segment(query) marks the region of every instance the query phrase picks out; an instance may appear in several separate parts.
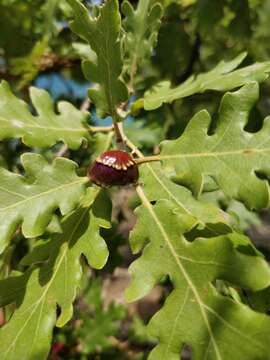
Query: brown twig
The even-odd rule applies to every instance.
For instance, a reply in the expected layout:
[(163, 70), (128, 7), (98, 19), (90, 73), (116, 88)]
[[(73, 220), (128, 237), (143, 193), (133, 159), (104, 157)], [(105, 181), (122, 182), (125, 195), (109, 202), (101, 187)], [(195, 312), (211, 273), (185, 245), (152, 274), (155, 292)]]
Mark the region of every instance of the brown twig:
[(68, 146), (65, 144), (63, 144), (57, 152), (56, 151), (55, 158), (60, 157), (62, 157), (67, 154), (68, 150)]

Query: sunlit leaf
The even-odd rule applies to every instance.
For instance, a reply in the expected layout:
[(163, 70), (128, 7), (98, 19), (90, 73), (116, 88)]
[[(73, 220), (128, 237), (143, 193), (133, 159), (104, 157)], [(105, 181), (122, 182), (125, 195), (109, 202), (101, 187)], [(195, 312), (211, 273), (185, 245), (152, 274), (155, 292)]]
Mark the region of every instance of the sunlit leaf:
[(169, 168), (176, 173), (176, 180), (192, 189), (196, 195), (200, 194), (205, 175), (210, 175), (221, 189), (229, 196), (242, 201), (250, 208), (263, 208), (269, 204), (269, 193), (267, 181), (258, 177), (258, 173), (265, 176), (270, 176), (270, 155), (269, 118), (265, 119), (263, 127), (258, 132), (252, 133), (246, 131), (245, 126), (248, 121), (249, 113), (258, 98), (258, 84), (253, 82), (246, 85), (236, 92), (224, 94), (221, 104), (216, 128), (213, 134), (208, 134), (211, 118), (207, 110), (202, 110), (193, 117), (182, 135), (178, 139), (171, 141), (164, 141), (162, 145), (161, 158), (164, 162), (164, 166)]
[(236, 70), (235, 70), (246, 56), (245, 52), (234, 59), (228, 62), (221, 61), (215, 68), (208, 72), (200, 74), (196, 76), (192, 76), (179, 86), (172, 88), (170, 81), (162, 81), (145, 93), (144, 98), (136, 101), (133, 105), (133, 111), (136, 111), (143, 106), (145, 110), (152, 110), (158, 108), (164, 103), (170, 103), (177, 99), (179, 99), (198, 93), (202, 93), (208, 90), (222, 91), (222, 92), (239, 87), (250, 81), (255, 81), (262, 82), (267, 78), (270, 71), (270, 62), (258, 63)]
[(159, 339), (159, 344), (150, 354), (149, 359), (157, 360), (161, 359), (172, 360), (178, 360), (182, 347), (186, 344), (192, 347), (192, 359), (223, 359), (227, 357), (243, 360), (250, 358), (263, 359), (267, 357), (269, 340), (270, 320), (264, 315), (255, 312), (244, 305), (219, 294), (214, 285), (216, 279), (222, 279), (238, 286), (257, 291), (268, 286), (270, 279), (270, 269), (262, 257), (253, 252), (244, 251), (239, 244), (245, 244), (249, 241), (242, 235), (234, 233), (211, 238), (198, 238), (191, 242), (186, 241), (184, 234), (190, 230), (190, 216), (182, 214), (173, 202), (166, 200), (161, 200), (153, 207), (149, 201), (140, 187), (138, 192), (144, 204), (137, 210), (138, 222), (131, 236), (131, 245), (136, 252), (143, 249), (143, 253), (130, 267), (132, 281), (127, 291), (127, 300), (135, 300), (144, 296), (167, 275), (174, 288), (162, 308), (150, 321), (150, 334)]
[(46, 147), (54, 145), (56, 142), (63, 141), (72, 149), (76, 149), (81, 145), (82, 141), (88, 139), (90, 128), (86, 125), (88, 114), (85, 112), (77, 110), (72, 104), (64, 101), (58, 103), (58, 113), (55, 112), (53, 102), (49, 94), (44, 90), (33, 87), (30, 90), (30, 97), (38, 115), (33, 115), (30, 111), (28, 105), (23, 101), (17, 98), (11, 91), (7, 82), (3, 81), (0, 86), (0, 140), (12, 138), (21, 138), (26, 145), (36, 147)]
[(140, 169), (140, 180), (143, 185), (144, 191), (150, 201), (156, 201), (161, 199), (165, 199), (173, 201), (179, 212), (189, 216), (190, 224), (190, 228), (197, 226), (208, 229), (212, 236), (220, 234), (219, 231), (224, 232), (230, 232), (230, 225), (232, 221), (227, 214), (218, 207), (208, 203), (204, 203), (199, 201), (194, 198), (189, 190), (183, 186), (174, 183), (168, 178), (159, 164), (148, 164), (143, 165)]
[[(80, 261), (81, 254), (85, 255), (89, 263), (95, 268), (102, 268), (106, 262), (108, 255), (106, 244), (99, 234), (100, 227), (110, 227), (110, 202), (104, 193), (94, 189), (90, 189), (84, 205), (64, 218), (62, 222), (63, 233), (52, 235), (51, 239), (44, 244), (39, 251), (39, 260), (41, 259), (40, 253), (44, 252), (44, 259), (49, 258), (40, 268), (30, 268), (25, 274), (0, 281), (0, 304), (5, 305), (11, 302), (16, 302), (17, 308), (11, 319), (0, 331), (0, 342), (2, 346), (1, 359), (8, 360), (26, 359), (31, 360), (46, 360), (50, 347), (54, 324), (61, 327), (69, 321), (73, 312), (73, 302), (75, 298), (77, 289), (80, 285), (82, 273)], [(56, 313), (57, 305), (61, 311), (59, 317)]]
[(109, 114), (115, 118), (117, 117), (116, 108), (119, 104), (127, 99), (127, 89), (123, 82), (119, 78), (122, 71), (122, 62), (119, 36), (121, 24), (121, 17), (119, 12), (117, 0), (107, 0), (104, 5), (100, 8), (98, 18), (91, 17), (86, 8), (77, 0), (67, 0), (73, 9), (75, 19), (71, 24), (71, 29), (81, 37), (88, 42), (92, 50), (97, 54), (96, 62), (92, 62), (85, 60), (83, 63), (83, 70), (86, 78), (95, 83), (99, 83), (99, 89), (89, 89), (89, 95), (97, 107), (98, 113), (100, 117), (104, 117)]
[(23, 176), (10, 172), (2, 168), (0, 170), (0, 196), (1, 200), (0, 207), (0, 249), (2, 251), (18, 226), (22, 225), (22, 231), (24, 236), (29, 237), (33, 237), (41, 235), (50, 221), (55, 210), (59, 208), (62, 214), (66, 214), (76, 206), (84, 192), (84, 185), (89, 179), (85, 177), (79, 177), (76, 173), (76, 164), (69, 160), (62, 158), (57, 158), (52, 165), (48, 164), (46, 160), (40, 155), (36, 154), (27, 153), (22, 156), (22, 163), (25, 170), (25, 175)]

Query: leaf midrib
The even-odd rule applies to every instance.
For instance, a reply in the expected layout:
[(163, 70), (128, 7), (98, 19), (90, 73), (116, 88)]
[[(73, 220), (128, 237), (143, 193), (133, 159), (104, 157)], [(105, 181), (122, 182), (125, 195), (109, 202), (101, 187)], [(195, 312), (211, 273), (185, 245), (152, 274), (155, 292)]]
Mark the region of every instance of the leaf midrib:
[(38, 198), (49, 194), (63, 189), (67, 187), (70, 187), (76, 184), (88, 182), (90, 180), (86, 177), (82, 178), (73, 182), (59, 186), (55, 188), (36, 194), (33, 196), (27, 198), (0, 209), (0, 213), (15, 207), (19, 206), (24, 203), (30, 201), (32, 201)]
[(251, 156), (256, 154), (257, 153), (262, 154), (260, 153), (265, 153), (270, 152), (270, 148), (259, 149), (257, 148), (246, 148), (244, 149), (227, 151), (209, 152), (194, 153), (184, 154), (158, 155), (159, 160), (168, 160), (178, 158), (194, 158), (199, 157), (197, 158), (204, 157), (216, 157), (223, 156), (238, 155)]
[[(215, 68), (208, 72), (198, 74), (193, 80), (192, 82), (186, 83), (185, 82), (176, 87), (166, 89), (166, 93), (159, 94), (158, 89), (159, 83), (156, 84), (142, 99), (147, 103), (157, 102), (166, 103), (198, 93), (204, 92), (208, 90), (214, 90), (218, 91), (220, 89), (215, 87), (215, 85), (219, 80), (241, 74), (241, 70), (245, 70), (249, 67), (243, 67), (245, 68), (235, 69), (225, 74), (212, 71), (216, 69)], [(253, 68), (258, 71), (260, 70), (262, 71), (267, 75), (270, 70), (261, 66), (261, 69)], [(207, 80), (207, 76), (211, 75), (213, 77), (209, 80)], [(253, 65), (265, 65), (266, 62), (258, 64), (253, 64)], [(237, 87), (237, 85), (234, 85), (233, 88)], [(246, 77), (249, 75), (247, 73)]]
[[(64, 132), (62, 131), (77, 132), (89, 132), (92, 130), (84, 127), (78, 128), (58, 127), (46, 126), (42, 126), (38, 124), (32, 125), (23, 125), (22, 127), (14, 126), (12, 126), (12, 124), (9, 126), (4, 126), (6, 127), (1, 126), (0, 130), (3, 129), (14, 129), (18, 130), (31, 129), (39, 129), (48, 130), (59, 131)], [(13, 121), (14, 120), (10, 120), (6, 119), (0, 117), (0, 124), (3, 120), (3, 122), (7, 122), (9, 123)], [(20, 121), (24, 122), (21, 120), (20, 120)]]
[[(5, 354), (8, 354), (9, 350), (16, 342), (18, 338), (25, 328), (36, 310), (41, 302), (44, 300), (45, 302), (45, 297), (49, 290), (58, 272), (63, 260), (66, 256), (66, 254), (69, 249), (68, 245), (69, 243), (72, 239), (74, 234), (78, 228), (87, 212), (90, 209), (87, 206), (85, 210), (82, 214), (73, 230), (70, 235), (70, 236), (65, 244), (65, 248), (61, 257), (60, 258), (58, 263), (52, 276), (52, 277), (46, 286), (43, 293), (35, 305), (33, 310), (26, 321), (23, 326), (17, 334), (15, 338), (11, 344), (6, 351)], [(21, 315), (20, 313), (21, 316), (29, 309), (26, 309)]]
[(187, 260), (191, 260), (190, 258), (186, 258), (181, 256), (178, 256), (173, 246), (170, 241), (170, 239), (165, 230), (154, 211), (152, 205), (148, 200), (141, 187), (138, 185), (137, 190), (138, 194), (141, 199), (143, 204), (149, 212), (152, 217), (156, 223), (175, 261), (183, 275), (189, 287), (193, 293), (196, 299), (203, 318), (209, 333), (210, 339), (212, 342), (218, 359), (222, 360), (221, 355), (213, 334), (212, 329), (205, 311), (206, 310), (211, 313), (238, 335), (243, 337), (254, 344), (256, 347), (262, 349), (259, 343), (243, 333), (229, 323), (224, 319), (217, 313), (203, 302), (193, 283), (181, 262), (180, 259)]
[(185, 212), (193, 217), (195, 216), (178, 200), (174, 195), (166, 186), (160, 179), (155, 172), (151, 165), (147, 164), (148, 169), (150, 170), (156, 180), (173, 200), (179, 205), (181, 209), (185, 211)]
[(156, 223), (176, 263), (186, 281), (194, 295), (195, 299), (196, 299), (207, 329), (215, 351), (218, 360), (222, 360), (222, 358), (219, 349), (215, 340), (213, 332), (206, 313), (204, 307), (204, 305), (193, 283), (181, 262), (177, 254), (174, 249), (166, 232), (155, 213), (150, 202), (148, 200), (140, 186), (138, 186), (137, 189), (138, 194), (141, 199), (143, 204), (147, 209), (153, 219)]
[(176, 203), (176, 204), (188, 214), (198, 221), (194, 222), (194, 227), (198, 224), (200, 224), (204, 226), (206, 228), (210, 230), (215, 234), (218, 235), (218, 233), (208, 226), (204, 222), (197, 218), (197, 216), (193, 215), (193, 213), (180, 202), (175, 196), (166, 186), (162, 181), (157, 175), (155, 171), (151, 165), (147, 164), (147, 166), (157, 181), (167, 193)]

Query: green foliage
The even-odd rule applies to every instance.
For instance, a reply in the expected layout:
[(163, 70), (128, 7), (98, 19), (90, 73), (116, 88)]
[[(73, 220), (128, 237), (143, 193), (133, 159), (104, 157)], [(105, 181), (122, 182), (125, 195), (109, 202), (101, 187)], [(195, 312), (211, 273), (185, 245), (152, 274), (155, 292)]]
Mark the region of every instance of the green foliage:
[(244, 131), (248, 121), (249, 112), (258, 98), (258, 83), (249, 83), (236, 92), (225, 94), (221, 103), (218, 120), (213, 134), (209, 134), (209, 128), (211, 119), (208, 113), (204, 110), (196, 114), (190, 122), (182, 136), (176, 140), (163, 142), (160, 159), (165, 160), (165, 166), (173, 167), (178, 181), (190, 187), (197, 196), (201, 193), (205, 175), (210, 175), (221, 189), (229, 196), (242, 201), (250, 208), (263, 208), (269, 205), (269, 193), (267, 181), (257, 177), (256, 172), (269, 177), (269, 167), (267, 159), (269, 148), (269, 122), (267, 118), (261, 130), (255, 133)]
[[(5, 348), (2, 353), (2, 359), (45, 359), (49, 351), (53, 329), (56, 319), (56, 305), (60, 306), (61, 312), (57, 319), (56, 325), (61, 327), (67, 323), (72, 316), (73, 310), (72, 304), (75, 298), (77, 289), (80, 285), (82, 273), (80, 259), (82, 252), (94, 268), (100, 268), (104, 266), (108, 255), (104, 240), (99, 235), (99, 227), (109, 227), (110, 213), (110, 205), (104, 206), (104, 203), (110, 204), (104, 193), (93, 189), (88, 192), (83, 205), (65, 217), (62, 222), (63, 233), (54, 235), (42, 244), (33, 249), (34, 254), (32, 258), (33, 262), (44, 262), (40, 267), (32, 267), (20, 276), (0, 281), (0, 302), (1, 306), (15, 301), (19, 307), (15, 312), (8, 324), (0, 332), (0, 342), (5, 344)], [(26, 349), (25, 344), (31, 344)], [(9, 290), (4, 291), (7, 285)]]
[[(163, 21), (160, 28), (158, 38), (157, 46), (155, 50), (153, 59), (155, 64), (159, 69), (162, 78), (170, 79), (175, 82), (175, 76), (178, 79), (185, 75), (192, 59), (192, 41), (188, 35), (187, 29), (184, 23), (181, 23), (181, 18), (182, 10), (180, 6), (176, 4), (173, 4), (167, 8), (164, 15), (170, 21)], [(198, 41), (195, 36), (194, 45), (196, 49), (196, 40), (198, 44)], [(168, 66), (168, 57), (170, 60), (170, 66)], [(169, 46), (167, 45), (169, 40)]]
[[(262, 254), (243, 232), (261, 221), (259, 210), (269, 206), (269, 116), (269, 82), (262, 86), (259, 100), (259, 84), (267, 80), (270, 69), (267, 41), (270, 35), (268, 11), (270, 0), (251, 1), (167, 0), (160, 1), (140, 0), (136, 6), (125, 0), (119, 10), (118, 0), (107, 0), (100, 6), (92, 6), (89, 2), (76, 0), (57, 1), (53, 0), (5, 0), (1, 2), (0, 76), (6, 79), (0, 86), (0, 138), (1, 142), (0, 214), (0, 325), (1, 360), (39, 360), (65, 358), (81, 360), (94, 356), (106, 359), (145, 359), (150, 348), (149, 360), (179, 360), (182, 349), (189, 346), (194, 360), (249, 359), (269, 359), (270, 321), (267, 315), (269, 308), (270, 270), (266, 260), (270, 254), (261, 246)], [(122, 149), (130, 150), (139, 165), (140, 177), (135, 192), (133, 188), (103, 190), (90, 183), (88, 177), (77, 175), (86, 173), (90, 163), (104, 151), (114, 147), (115, 143)], [(116, 276), (113, 269), (130, 265), (131, 281), (126, 293), (129, 301), (137, 300), (151, 293), (141, 308), (148, 309), (142, 320), (138, 316), (141, 302), (127, 312), (120, 306), (104, 306), (101, 291), (103, 278)], [(41, 74), (58, 72), (66, 86), (71, 78), (78, 85), (82, 79), (79, 57), (86, 80), (90, 81), (89, 99), (76, 104), (71, 90), (68, 100), (55, 105), (47, 91), (30, 86)], [(93, 115), (91, 121), (99, 123), (100, 118), (111, 116), (114, 127), (89, 127), (90, 111)], [(61, 342), (64, 337), (64, 348), (60, 355), (50, 351), (51, 343)], [(152, 290), (158, 283), (160, 291), (154, 305), (151, 301)], [(131, 257), (125, 244), (128, 232), (132, 251), (137, 257)], [(224, 95), (218, 112), (219, 94), (240, 87)], [(112, 206), (110, 198), (114, 199), (113, 226), (110, 230)], [(71, 30), (65, 25), (72, 17)], [(70, 321), (64, 331), (53, 327), (61, 328)], [(244, 67), (237, 68), (245, 58)], [(91, 275), (94, 280), (85, 284)], [(71, 321), (74, 311), (76, 321)]]
[(145, 325), (140, 317), (136, 316), (134, 316), (132, 325), (130, 331), (130, 336), (136, 340), (134, 341), (136, 341), (143, 344), (148, 343), (154, 344), (156, 343), (156, 339), (152, 337), (148, 334), (148, 330), (146, 325)]
[[(4, 48), (7, 56), (14, 56), (25, 55), (30, 50), (32, 45), (35, 41), (35, 37), (33, 35), (37, 35), (40, 31), (41, 24), (40, 21), (36, 21), (40, 13), (41, 1), (31, 2), (26, 0), (23, 4), (18, 0), (16, 1), (1, 1), (0, 7), (1, 17), (0, 29), (2, 34), (6, 36), (1, 36), (0, 43), (1, 48)], [(13, 46), (15, 41), (18, 46)], [(30, 36), (30, 30), (32, 31), (32, 36)]]
[(18, 175), (10, 172), (5, 169), (1, 168), (0, 185), (1, 200), (0, 211), (1, 235), (0, 247), (2, 251), (18, 226), (22, 225), (22, 232), (25, 237), (35, 237), (41, 235), (50, 221), (53, 213), (55, 209), (59, 208), (63, 216), (75, 208), (84, 192), (84, 185), (89, 179), (77, 176), (76, 171), (76, 164), (69, 160), (62, 158), (57, 158), (51, 166), (41, 155), (28, 153), (22, 156), (22, 163), (25, 170), (25, 176)]
[(196, 200), (188, 189), (182, 186), (180, 186), (171, 181), (164, 173), (160, 165), (154, 164), (156, 165), (145, 164), (141, 170), (141, 178), (145, 193), (150, 201), (156, 201), (162, 199), (172, 200), (180, 213), (181, 212), (184, 216), (189, 216), (190, 224), (191, 229), (199, 224), (202, 228), (207, 227), (208, 231), (214, 235), (216, 234), (216, 230), (221, 226), (222, 232), (226, 232), (230, 231), (230, 224), (232, 221), (227, 214), (217, 207), (209, 203), (203, 203)]
[(100, 9), (100, 15), (96, 18), (91, 18), (86, 8), (77, 0), (68, 0), (74, 11), (75, 19), (71, 24), (72, 30), (89, 43), (92, 49), (96, 54), (97, 58), (95, 64), (86, 60), (83, 63), (83, 70), (86, 78), (100, 85), (100, 89), (89, 89), (89, 95), (95, 104), (97, 108), (99, 116), (104, 117), (110, 114), (113, 118), (117, 118), (116, 108), (119, 104), (127, 99), (127, 89), (123, 82), (119, 79), (122, 71), (122, 62), (119, 35), (121, 24), (121, 18), (119, 13), (117, 0), (108, 0)]
[(193, 76), (189, 78), (182, 84), (175, 88), (171, 88), (170, 82), (164, 81), (154, 86), (155, 87), (146, 92), (144, 98), (136, 101), (133, 105), (133, 110), (135, 111), (143, 105), (145, 110), (152, 110), (158, 108), (164, 103), (171, 103), (172, 101), (186, 97), (196, 93), (202, 93), (207, 90), (226, 91), (240, 86), (248, 82), (253, 81), (263, 82), (267, 78), (270, 70), (270, 63), (268, 62), (255, 64), (238, 70), (233, 71), (243, 60), (247, 54), (243, 53), (229, 62), (222, 61), (212, 70), (206, 73), (197, 75), (196, 77)]
[[(127, 291), (127, 300), (135, 300), (147, 294), (164, 276), (168, 276), (174, 287), (163, 308), (154, 317), (150, 323), (151, 334), (159, 338), (160, 342), (150, 355), (149, 359), (162, 359), (175, 360), (179, 358), (179, 351), (185, 343), (192, 346), (194, 359), (222, 359), (229, 353), (232, 358), (243, 359), (252, 358), (263, 359), (262, 353), (267, 353), (269, 339), (267, 334), (270, 329), (270, 322), (266, 316), (256, 313), (246, 307), (218, 294), (213, 284), (216, 279), (224, 279), (234, 284), (255, 290), (259, 290), (269, 284), (270, 278), (270, 271), (267, 264), (259, 257), (244, 252), (238, 245), (238, 237), (241, 235), (231, 234), (210, 238), (198, 238), (190, 244), (183, 235), (190, 230), (190, 217), (179, 212), (173, 203), (167, 200), (161, 200), (153, 207), (141, 190), (140, 192), (144, 206), (138, 209), (139, 222), (134, 230), (130, 241), (133, 249), (137, 252), (141, 251), (147, 241), (141, 257), (133, 263), (130, 269), (133, 280)], [(249, 244), (245, 237), (244, 243)]]
[(48, 40), (46, 36), (42, 40), (37, 42), (29, 54), (25, 56), (11, 59), (11, 73), (14, 75), (22, 75), (22, 79), (19, 84), (19, 87), (22, 88), (36, 77), (39, 71), (40, 65), (41, 67), (43, 55), (47, 53), (48, 47)]
[(200, 197), (200, 201), (214, 204), (218, 207), (222, 207), (229, 215), (235, 219), (234, 228), (238, 228), (242, 231), (248, 231), (251, 226), (255, 226), (259, 227), (261, 224), (261, 220), (259, 215), (255, 210), (247, 209), (245, 205), (241, 202), (227, 197), (224, 194), (221, 190), (213, 191), (210, 190), (210, 192), (204, 192)]
[(146, 149), (151, 149), (158, 143), (163, 139), (163, 133), (162, 128), (155, 123), (151, 124), (146, 122), (142, 120), (137, 119), (136, 122), (133, 122), (129, 124), (124, 125), (124, 130), (126, 135), (136, 146), (140, 146)]
[(32, 115), (27, 104), (18, 98), (12, 93), (8, 84), (4, 80), (0, 86), (0, 140), (12, 138), (21, 138), (26, 145), (34, 147), (46, 147), (54, 145), (57, 141), (63, 141), (72, 149), (77, 149), (85, 139), (89, 138), (90, 127), (87, 124), (87, 113), (76, 109), (73, 105), (67, 102), (59, 102), (58, 109), (59, 114), (55, 113), (53, 102), (47, 91), (32, 87), (30, 90), (30, 96), (32, 103), (37, 111), (37, 115)]
[(159, 3), (151, 4), (151, 0), (140, 0), (135, 11), (129, 1), (125, 0), (122, 4), (122, 10), (125, 16), (123, 23), (123, 26), (126, 32), (124, 40), (125, 54), (125, 64), (127, 68), (126, 71), (130, 77), (131, 86), (133, 87), (134, 77), (138, 70), (138, 66), (142, 67), (150, 57), (153, 49), (156, 45), (157, 41), (157, 35), (160, 24), (160, 19), (162, 15), (162, 8)]
[(104, 307), (101, 296), (101, 288), (102, 284), (101, 279), (94, 279), (84, 297), (87, 307), (87, 311), (82, 312), (76, 316), (84, 323), (71, 335), (76, 339), (80, 339), (80, 344), (82, 348), (82, 353), (86, 354), (90, 354), (101, 349), (104, 350), (113, 346), (108, 340), (108, 337), (118, 335), (120, 322), (125, 317), (126, 313), (124, 308), (122, 305), (110, 304), (106, 310)]

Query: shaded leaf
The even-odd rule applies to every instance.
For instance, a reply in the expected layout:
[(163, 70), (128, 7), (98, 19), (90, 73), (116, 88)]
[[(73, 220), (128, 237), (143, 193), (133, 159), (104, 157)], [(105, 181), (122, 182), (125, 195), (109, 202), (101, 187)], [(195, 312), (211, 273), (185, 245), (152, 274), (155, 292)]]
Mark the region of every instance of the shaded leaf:
[(89, 89), (89, 96), (96, 105), (98, 112), (98, 116), (103, 117), (110, 115), (117, 119), (116, 107), (128, 98), (127, 89), (123, 82), (119, 78), (122, 71), (122, 65), (121, 52), (119, 38), (119, 34), (121, 26), (121, 17), (119, 12), (117, 0), (107, 0), (105, 4), (99, 9), (99, 16), (96, 18), (91, 17), (85, 7), (77, 0), (67, 0), (73, 9), (75, 19), (70, 25), (72, 30), (81, 37), (88, 42), (91, 48), (96, 54), (96, 62), (92, 62), (85, 60), (83, 63), (83, 70), (87, 79), (95, 83), (99, 83), (99, 89)]
[(235, 219), (234, 228), (236, 228), (240, 231), (246, 231), (253, 226), (261, 226), (261, 220), (258, 212), (248, 209), (245, 206), (242, 202), (232, 199), (227, 198), (222, 191), (218, 190), (218, 191), (207, 192), (203, 192), (200, 197), (200, 202), (205, 202), (214, 204), (218, 207), (222, 207), (222, 209), (226, 209), (226, 213), (231, 214), (229, 215)]
[(164, 165), (176, 173), (177, 181), (191, 188), (196, 195), (200, 194), (205, 176), (210, 175), (221, 189), (230, 197), (241, 200), (250, 208), (263, 208), (269, 204), (269, 193), (267, 181), (259, 178), (257, 172), (269, 177), (270, 173), (269, 157), (270, 153), (269, 124), (269, 118), (265, 119), (262, 129), (255, 133), (248, 133), (245, 129), (250, 111), (258, 98), (258, 84), (253, 82), (244, 86), (237, 92), (224, 94), (219, 111), (219, 116), (214, 134), (208, 134), (211, 118), (207, 111), (203, 110), (196, 114), (192, 119), (181, 136), (176, 140), (163, 142), (160, 159), (164, 160)]
[(152, 123), (142, 120), (136, 119), (136, 121), (132, 121), (129, 123), (124, 124), (124, 131), (127, 137), (137, 146), (148, 149), (151, 149), (164, 138), (164, 131), (160, 126), (155, 123), (151, 124)]
[(114, 136), (113, 132), (105, 134), (103, 133), (98, 133), (92, 138), (93, 142), (92, 146), (93, 152), (91, 155), (91, 160), (92, 162), (101, 154), (107, 150), (108, 150), (111, 144), (113, 136)]
[(21, 156), (23, 166), (25, 170), (25, 176), (18, 175), (0, 167), (0, 196), (1, 200), (0, 209), (0, 249), (2, 251), (18, 226), (22, 225), (22, 232), (25, 237), (35, 237), (41, 235), (50, 221), (55, 210), (59, 208), (63, 215), (74, 209), (84, 192), (84, 184), (88, 181), (88, 177), (79, 177), (76, 173), (76, 164), (69, 160), (62, 158), (57, 158), (52, 165), (48, 164), (46, 160), (40, 155), (36, 154), (26, 153)]
[(270, 287), (267, 288), (257, 292), (247, 292), (246, 295), (248, 299), (248, 303), (249, 303), (251, 307), (257, 311), (263, 312), (267, 312), (269, 315), (270, 307)]
[(25, 56), (11, 59), (10, 63), (11, 69), (11, 74), (17, 76), (21, 76), (18, 87), (21, 89), (33, 80), (38, 74), (39, 70), (42, 65), (43, 56), (48, 52), (48, 37), (44, 36), (42, 40), (38, 41), (33, 47), (33, 48), (29, 54)]
[(83, 326), (77, 330), (71, 329), (76, 340), (80, 337), (80, 342), (82, 346), (82, 353), (87, 354), (93, 353), (96, 351), (103, 352), (112, 346), (112, 342), (110, 340), (112, 336), (116, 336), (119, 331), (120, 321), (125, 317), (126, 313), (125, 309), (123, 305), (111, 303), (108, 308), (104, 308), (102, 300), (102, 278), (98, 278), (93, 281), (89, 290), (85, 296), (86, 305), (89, 306), (89, 310), (83, 309), (81, 314), (79, 314), (81, 319), (83, 319)]
[[(95, 268), (102, 268), (106, 262), (108, 255), (106, 244), (99, 234), (100, 227), (109, 227), (111, 205), (104, 192), (91, 188), (83, 206), (64, 218), (62, 222), (63, 233), (52, 235), (51, 240), (43, 245), (43, 252), (50, 257), (40, 268), (30, 268), (24, 275), (0, 281), (0, 302), (2, 306), (15, 301), (18, 305), (11, 319), (0, 331), (0, 342), (2, 346), (1, 358), (5, 360), (30, 359), (46, 359), (49, 351), (54, 324), (61, 327), (71, 319), (73, 310), (72, 304), (75, 298), (77, 289), (80, 285), (82, 273), (80, 257), (83, 252), (89, 263)], [(57, 318), (56, 311), (57, 304), (61, 310), (60, 314)], [(30, 344), (26, 348), (25, 344)]]
[(208, 0), (201, 0), (197, 2), (196, 7), (196, 14), (198, 23), (198, 27), (201, 33), (207, 35), (213, 30), (216, 24), (220, 22), (224, 15), (224, 11), (225, 1), (223, 0), (218, 0), (214, 2), (214, 3)]
[(199, 74), (196, 77), (192, 76), (179, 86), (172, 88), (170, 82), (166, 81), (161, 82), (145, 93), (144, 98), (136, 101), (133, 105), (133, 111), (137, 112), (138, 108), (144, 107), (145, 110), (152, 110), (158, 108), (164, 103), (170, 103), (177, 99), (179, 99), (198, 93), (202, 93), (208, 90), (225, 91), (239, 87), (250, 81), (255, 81), (262, 82), (267, 78), (270, 71), (270, 62), (258, 63), (233, 71), (243, 60), (246, 56), (246, 53), (242, 53), (234, 59), (228, 62), (221, 61), (214, 69), (206, 73)]
[(11, 91), (7, 82), (2, 81), (0, 88), (0, 140), (12, 138), (21, 138), (24, 143), (31, 147), (46, 147), (54, 145), (57, 141), (63, 141), (72, 149), (76, 149), (81, 145), (82, 141), (87, 139), (90, 129), (86, 124), (88, 115), (86, 112), (79, 111), (70, 103), (63, 101), (58, 103), (58, 108), (59, 114), (55, 113), (53, 101), (47, 92), (44, 90), (32, 87), (30, 90), (30, 97), (37, 112), (36, 117), (31, 113), (27, 104), (23, 101), (17, 98)]
[(261, 225), (261, 221), (258, 213), (255, 212), (247, 209), (244, 205), (244, 204), (238, 201), (232, 200), (229, 204), (226, 210), (229, 213), (235, 216), (238, 222), (239, 226), (239, 227), (242, 231), (246, 231), (252, 226), (259, 226)]
[(135, 10), (129, 1), (125, 0), (122, 4), (122, 11), (126, 17), (123, 22), (123, 26), (126, 32), (124, 40), (125, 46), (125, 59), (126, 71), (130, 76), (132, 82), (137, 70), (138, 66), (142, 66), (146, 59), (151, 57), (153, 48), (156, 47), (158, 30), (161, 24), (160, 20), (162, 15), (162, 6), (158, 3), (152, 4), (150, 0), (139, 0), (136, 10)]
[[(195, 37), (194, 41), (192, 40), (184, 23), (181, 24), (180, 15), (182, 13), (182, 9), (180, 5), (173, 4), (168, 8), (166, 10), (162, 24), (159, 31), (158, 40), (153, 56), (154, 63), (160, 71), (160, 77), (168, 80), (170, 79), (175, 82), (180, 80), (183, 76), (186, 78), (194, 56), (195, 50), (198, 46), (199, 42), (198, 36)], [(169, 67), (168, 64), (168, 59), (170, 59)]]
[[(174, 203), (167, 200), (161, 200), (153, 207), (140, 187), (139, 187), (138, 192), (144, 204), (136, 211), (139, 219), (131, 237), (131, 246), (138, 252), (144, 247), (142, 256), (133, 263), (130, 268), (132, 279), (131, 284), (127, 291), (127, 300), (136, 300), (147, 294), (164, 276), (168, 276), (174, 288), (162, 308), (151, 320), (149, 326), (151, 335), (159, 338), (159, 344), (151, 353), (149, 359), (179, 360), (179, 353), (185, 344), (192, 346), (192, 359), (224, 359), (228, 357), (241, 360), (252, 359), (265, 359), (268, 355), (270, 321), (266, 316), (255, 312), (244, 305), (236, 302), (219, 294), (213, 284), (216, 279), (223, 279), (238, 286), (256, 291), (267, 287), (270, 281), (270, 271), (267, 264), (261, 256), (249, 255), (237, 250), (238, 238), (244, 236), (234, 233), (206, 239), (198, 238), (190, 243), (185, 239), (184, 234), (190, 227), (190, 217), (179, 212)], [(245, 237), (243, 243), (249, 241)]]

